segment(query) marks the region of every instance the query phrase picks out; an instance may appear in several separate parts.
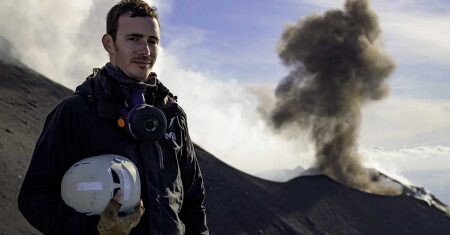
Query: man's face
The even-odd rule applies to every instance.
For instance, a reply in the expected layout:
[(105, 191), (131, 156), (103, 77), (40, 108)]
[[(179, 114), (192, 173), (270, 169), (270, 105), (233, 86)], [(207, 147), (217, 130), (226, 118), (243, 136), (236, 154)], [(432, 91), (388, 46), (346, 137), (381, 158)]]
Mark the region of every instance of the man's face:
[(130, 17), (127, 15), (122, 15), (119, 19), (116, 40), (112, 42), (112, 37), (109, 36), (111, 42), (106, 42), (111, 47), (107, 48), (105, 47), (110, 54), (110, 60), (112, 64), (122, 70), (129, 77), (136, 80), (142, 81), (147, 79), (157, 58), (160, 35), (160, 31), (158, 23), (156, 19), (152, 17)]

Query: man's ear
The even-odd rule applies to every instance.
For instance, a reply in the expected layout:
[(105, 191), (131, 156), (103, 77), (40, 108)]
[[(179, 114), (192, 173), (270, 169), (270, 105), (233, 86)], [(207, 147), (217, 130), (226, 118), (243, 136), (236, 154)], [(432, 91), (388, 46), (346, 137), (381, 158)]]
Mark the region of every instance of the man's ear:
[(104, 34), (102, 38), (102, 42), (104, 49), (109, 53), (107, 54), (112, 55), (114, 52), (114, 42), (112, 36), (109, 34)]

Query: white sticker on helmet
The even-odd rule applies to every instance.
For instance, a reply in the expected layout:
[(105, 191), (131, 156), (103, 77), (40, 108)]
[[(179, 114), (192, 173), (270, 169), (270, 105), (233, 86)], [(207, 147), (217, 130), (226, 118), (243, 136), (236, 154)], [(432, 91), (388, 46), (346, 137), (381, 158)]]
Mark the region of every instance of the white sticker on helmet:
[(123, 182), (123, 200), (126, 201), (130, 200), (131, 194), (131, 186), (132, 180), (130, 174), (122, 166), (121, 170)]
[(98, 191), (103, 190), (103, 183), (101, 182), (79, 182), (81, 183), (77, 183), (77, 191)]

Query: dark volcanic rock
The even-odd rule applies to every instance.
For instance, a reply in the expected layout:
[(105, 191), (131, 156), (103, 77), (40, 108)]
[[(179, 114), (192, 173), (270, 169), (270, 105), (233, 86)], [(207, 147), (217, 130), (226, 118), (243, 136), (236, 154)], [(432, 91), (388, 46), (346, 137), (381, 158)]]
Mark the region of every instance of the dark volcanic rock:
[(41, 131), (46, 116), (55, 105), (72, 92), (70, 90), (49, 80), (20, 63), (9, 64), (0, 60), (0, 185), (2, 185), (2, 190), (0, 200), (0, 220), (1, 230), (0, 234), (37, 234), (39, 233), (28, 224), (18, 210), (17, 205), (17, 200), (19, 189), (28, 166), (34, 146)]
[(280, 210), (282, 203), (274, 198), (272, 192), (276, 192), (281, 188), (282, 184), (259, 179), (239, 171), (225, 164), (198, 146), (196, 146), (196, 152), (201, 166), (205, 181), (206, 193), (206, 202), (208, 222), (212, 234), (314, 234), (307, 224), (301, 223), (305, 216), (298, 216), (296, 223), (286, 223), (283, 218), (279, 216), (284, 210)]
[(352, 189), (334, 181), (329, 177), (322, 175), (305, 176), (294, 179), (288, 182), (276, 193), (276, 197), (285, 203), (284, 206), (289, 209), (288, 213), (280, 216), (293, 219), (306, 214), (315, 228), (327, 234), (449, 234), (450, 230), (450, 218), (444, 213), (430, 206), (424, 202), (408, 196), (381, 196), (367, 193)]
[[(407, 196), (390, 197), (367, 194), (347, 187), (336, 182), (325, 176), (305, 176), (294, 179), (286, 183), (276, 183), (260, 179), (241, 172), (225, 164), (198, 146), (196, 150), (205, 180), (207, 213), (211, 234), (233, 235), (238, 234), (444, 234), (450, 234), (450, 219), (446, 214), (423, 202)], [(72, 92), (20, 64), (9, 64), (0, 61), (0, 181), (2, 188), (0, 199), (0, 218), (1, 234), (39, 234), (24, 219), (18, 210), (16, 200), (23, 176), (26, 171), (33, 149), (47, 114), (55, 105)]]

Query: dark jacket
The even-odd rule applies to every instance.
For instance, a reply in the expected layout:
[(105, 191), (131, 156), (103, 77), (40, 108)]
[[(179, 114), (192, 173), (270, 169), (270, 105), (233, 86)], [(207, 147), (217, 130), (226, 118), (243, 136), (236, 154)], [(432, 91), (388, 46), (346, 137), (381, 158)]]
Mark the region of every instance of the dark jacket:
[(206, 223), (205, 209), (203, 205), (204, 193), (203, 180), (188, 131), (184, 111), (174, 102), (162, 106), (164, 97), (171, 94), (158, 80), (157, 87), (148, 88), (145, 94), (147, 103), (160, 106), (167, 118), (168, 123), (165, 137), (156, 142), (141, 142), (130, 137), (124, 129), (120, 129), (116, 123), (125, 100), (125, 96), (114, 81), (108, 77), (103, 69), (94, 74), (78, 87), (75, 93), (60, 104), (47, 116), (42, 133), (38, 140), (20, 192), (18, 202), (20, 210), (28, 222), (44, 234), (98, 234), (96, 227), (100, 216), (86, 216), (65, 205), (61, 197), (60, 186), (63, 175), (75, 163), (84, 158), (105, 154), (117, 154), (128, 158), (133, 161), (138, 168), (141, 179), (141, 196), (146, 210), (139, 223), (129, 234), (202, 234), (208, 234)]

